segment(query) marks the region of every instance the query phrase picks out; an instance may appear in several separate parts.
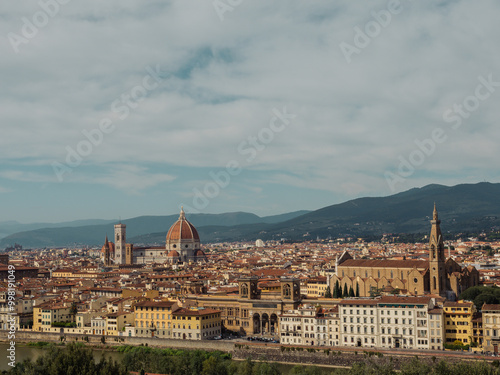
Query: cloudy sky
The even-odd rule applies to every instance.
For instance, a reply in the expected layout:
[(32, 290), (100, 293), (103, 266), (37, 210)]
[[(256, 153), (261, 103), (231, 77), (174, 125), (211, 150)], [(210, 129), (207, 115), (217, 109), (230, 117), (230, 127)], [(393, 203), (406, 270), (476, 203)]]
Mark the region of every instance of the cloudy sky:
[(500, 3), (495, 0), (461, 1), (396, 1), (198, 0), (154, 1), (108, 0), (23, 2), (6, 0), (0, 15), (0, 124), (0, 219), (26, 222), (173, 214), (183, 204), (191, 212), (249, 211), (263, 216), (301, 209), (314, 209), (362, 196), (383, 196), (432, 183), (451, 185), (485, 181), (500, 182), (499, 163), (500, 73), (499, 26)]

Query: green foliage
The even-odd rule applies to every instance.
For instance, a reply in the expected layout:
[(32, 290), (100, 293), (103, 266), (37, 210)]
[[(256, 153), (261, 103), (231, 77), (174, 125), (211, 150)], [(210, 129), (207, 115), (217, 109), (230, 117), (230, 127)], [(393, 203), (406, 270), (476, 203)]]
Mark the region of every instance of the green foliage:
[(76, 302), (72, 302), (71, 306), (70, 313), (71, 314), (74, 316), (76, 315), (78, 311)]
[(289, 373), (291, 375), (321, 375), (321, 371), (318, 367), (314, 366), (302, 366), (298, 365), (293, 367)]
[(349, 294), (347, 284), (344, 284), (344, 288), (342, 296), (344, 298), (348, 297)]
[(355, 295), (356, 297), (360, 297), (360, 293), (359, 286), (358, 282), (356, 282), (356, 288)]
[(349, 297), (355, 297), (355, 295), (353, 287), (351, 286), (349, 289)]
[(112, 361), (103, 358), (97, 363), (95, 363), (92, 350), (89, 348), (85, 348), (80, 345), (70, 344), (62, 349), (54, 346), (49, 346), (48, 351), (34, 362), (27, 360), (18, 364), (6, 374), (13, 375), (57, 375), (61, 374), (70, 375), (124, 375), (128, 374), (124, 366)]
[(370, 363), (368, 364), (364, 362), (356, 362), (348, 372), (349, 375), (397, 375), (392, 364), (382, 364)]
[(413, 358), (411, 361), (406, 363), (401, 366), (401, 372), (406, 375), (426, 375), (430, 373), (431, 373), (431, 367), (428, 365), (420, 361), (416, 358)]
[(445, 349), (454, 350), (458, 350), (465, 351), (469, 350), (469, 345), (463, 345), (463, 343), (458, 340), (457, 340), (453, 343), (444, 343), (444, 347)]
[(332, 294), (330, 288), (330, 286), (326, 286), (328, 287), (326, 288), (324, 297), (327, 298), (332, 298)]
[(477, 286), (466, 289), (459, 297), (459, 299), (473, 301), (479, 311), (484, 303), (491, 304), (496, 304), (500, 303), (500, 288), (495, 286), (491, 287), (485, 286)]
[(332, 296), (334, 298), (341, 298), (342, 294), (342, 290), (340, 286), (338, 279), (335, 284)]
[[(48, 346), (47, 352), (34, 362), (28, 360), (18, 365), (5, 374), (14, 375), (124, 375), (131, 371), (142, 373), (147, 372), (175, 375), (278, 375), (282, 374), (277, 364), (264, 362), (253, 362), (250, 358), (244, 361), (230, 361), (232, 355), (222, 352), (208, 352), (200, 350), (183, 350), (167, 348), (155, 349), (143, 346), (134, 347), (126, 345), (118, 347), (117, 351), (123, 353), (123, 359), (121, 365), (103, 358), (100, 362), (96, 363), (91, 349), (85, 347), (83, 343), (71, 344), (61, 348), (45, 343), (34, 343), (33, 346)], [(442, 361), (436, 363), (436, 357), (430, 362), (420, 360), (415, 356), (411, 361), (402, 363), (399, 373), (403, 375), (453, 375), (457, 374), (486, 375), (500, 375), (499, 360), (488, 363), (484, 361), (469, 361), (450, 363)], [(347, 374), (354, 375), (397, 375), (392, 358), (382, 363), (372, 357), (382, 357), (381, 352), (365, 352), (363, 358), (353, 364), (352, 368), (347, 370), (328, 370), (313, 366), (296, 365), (286, 374), (297, 375)], [(324, 354), (330, 351), (324, 349)], [(307, 348), (309, 352), (313, 348)], [(298, 350), (304, 348), (294, 348)]]
[(41, 341), (39, 342), (30, 342), (26, 345), (30, 346), (39, 347), (43, 347), (53, 345), (50, 343)]
[(76, 323), (74, 322), (53, 322), (52, 325), (52, 327), (65, 327), (72, 328), (76, 327)]

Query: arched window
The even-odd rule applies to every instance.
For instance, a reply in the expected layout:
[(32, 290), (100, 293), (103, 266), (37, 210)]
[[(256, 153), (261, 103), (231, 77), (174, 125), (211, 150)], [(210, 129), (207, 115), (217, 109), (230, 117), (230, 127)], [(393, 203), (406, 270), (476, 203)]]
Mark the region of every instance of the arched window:
[(433, 289), (436, 289), (437, 288), (436, 283), (436, 278), (434, 275), (433, 280)]

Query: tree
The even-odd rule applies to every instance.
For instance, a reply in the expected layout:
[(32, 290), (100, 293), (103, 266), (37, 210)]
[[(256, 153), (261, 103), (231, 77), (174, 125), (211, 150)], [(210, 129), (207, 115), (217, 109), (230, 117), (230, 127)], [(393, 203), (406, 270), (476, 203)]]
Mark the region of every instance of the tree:
[(252, 375), (254, 366), (254, 364), (249, 357), (247, 360), (241, 363), (238, 369), (237, 375)]
[[(335, 285), (333, 289), (332, 298), (339, 298), (338, 293), (337, 285)], [(338, 281), (337, 282), (338, 284)]]
[(221, 361), (220, 358), (214, 357), (216, 356), (211, 356), (211, 357), (204, 361), (203, 364), (203, 368), (201, 374), (202, 375), (223, 375), (227, 374), (227, 369)]
[(355, 295), (353, 287), (351, 286), (349, 289), (349, 297), (354, 297)]
[(500, 288), (493, 286), (494, 287), (482, 286), (477, 286), (466, 289), (459, 297), (459, 299), (473, 301), (479, 311), (484, 303), (492, 304), (496, 304), (500, 303)]
[(426, 375), (432, 373), (432, 370), (430, 366), (422, 362), (418, 359), (415, 357), (409, 362), (404, 363), (401, 367), (401, 373), (407, 375)]
[(74, 318), (78, 312), (77, 306), (76, 302), (72, 302), (70, 310), (70, 314), (73, 315)]
[(262, 362), (255, 364), (255, 365), (253, 369), (253, 374), (258, 375), (281, 375), (281, 373), (276, 363), (273, 363)]
[(357, 281), (356, 286), (356, 290), (355, 295), (356, 297), (360, 297), (359, 285)]
[(337, 298), (341, 298), (342, 296), (342, 290), (339, 282), (337, 279), (335, 286), (336, 291), (337, 295), (336, 299)]
[(330, 288), (330, 286), (327, 286), (324, 297), (327, 298), (332, 298), (332, 294)]
[(348, 297), (349, 294), (347, 284), (344, 284), (344, 288), (342, 296), (344, 298)]
[(13, 375), (30, 374), (67, 374), (90, 375), (123, 375), (128, 374), (124, 366), (115, 362), (108, 360), (103, 357), (97, 364), (94, 360), (92, 349), (83, 347), (76, 344), (72, 343), (63, 348), (53, 346), (45, 353), (35, 361), (27, 360), (16, 365), (9, 373)]

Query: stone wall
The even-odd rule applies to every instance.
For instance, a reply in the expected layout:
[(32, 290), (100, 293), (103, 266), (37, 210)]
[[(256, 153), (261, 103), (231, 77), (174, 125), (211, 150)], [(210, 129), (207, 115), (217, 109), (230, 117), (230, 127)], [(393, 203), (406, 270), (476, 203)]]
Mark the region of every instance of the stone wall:
[[(210, 340), (196, 341), (168, 339), (129, 337), (105, 336), (105, 344), (110, 346), (129, 345), (139, 346), (140, 344), (155, 347), (165, 347), (185, 349), (220, 350), (220, 351), (231, 352), (234, 348), (233, 342)], [(18, 331), (16, 334), (16, 342), (37, 342), (41, 341), (48, 342), (61, 342), (61, 337), (64, 337), (65, 342), (84, 342), (83, 337), (88, 337), (88, 343), (93, 344), (102, 344), (101, 340), (103, 336), (99, 335), (84, 335), (66, 334), (42, 332)], [(8, 331), (0, 331), (0, 341), (10, 341), (7, 339)]]
[[(370, 364), (383, 365), (391, 362), (395, 369), (400, 369), (401, 365), (412, 361), (415, 357), (415, 355), (400, 353), (402, 354), (390, 354), (379, 352), (349, 351), (351, 352), (333, 350), (326, 348), (321, 349), (317, 348), (294, 348), (288, 347), (289, 350), (283, 350), (278, 347), (260, 347), (249, 345), (236, 345), (232, 353), (235, 360), (245, 360), (249, 358), (260, 361), (310, 365), (342, 367), (350, 367), (356, 363), (363, 362)], [(471, 356), (460, 358), (452, 355), (446, 356), (418, 355), (420, 361), (431, 365), (442, 360), (451, 363), (463, 360), (472, 360)]]

